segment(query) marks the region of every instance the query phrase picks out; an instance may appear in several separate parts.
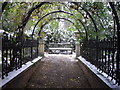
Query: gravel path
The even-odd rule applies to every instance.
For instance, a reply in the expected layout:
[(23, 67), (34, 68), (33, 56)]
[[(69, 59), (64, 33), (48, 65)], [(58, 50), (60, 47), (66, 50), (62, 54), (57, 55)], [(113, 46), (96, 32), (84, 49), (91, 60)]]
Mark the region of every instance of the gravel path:
[(72, 56), (68, 55), (56, 55), (58, 56), (52, 55), (48, 55), (39, 62), (31, 68), (26, 71), (21, 75), (20, 75), (12, 81), (5, 87), (8, 88), (41, 88), (109, 88), (101, 81), (91, 72), (80, 62)]

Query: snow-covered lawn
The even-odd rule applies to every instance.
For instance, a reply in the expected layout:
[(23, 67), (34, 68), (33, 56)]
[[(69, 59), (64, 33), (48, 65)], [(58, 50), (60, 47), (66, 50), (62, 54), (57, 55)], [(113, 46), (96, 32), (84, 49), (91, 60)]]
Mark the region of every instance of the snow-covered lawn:
[(3, 79), (0, 78), (0, 88), (14, 78), (25, 70), (32, 65), (41, 59), (43, 57), (37, 57), (39, 58), (35, 58), (32, 62), (30, 61), (23, 65), (21, 66), (23, 67), (17, 70), (11, 71), (13, 72), (8, 73), (8, 76)]
[(120, 90), (120, 85), (119, 87), (116, 83), (115, 85), (115, 80), (112, 80), (111, 82), (111, 77), (107, 77), (109, 76), (107, 74), (102, 72), (102, 74), (99, 70), (98, 71), (96, 67), (89, 62), (84, 59), (83, 57), (79, 56), (78, 59), (83, 63), (93, 72), (104, 82), (111, 88), (116, 90)]

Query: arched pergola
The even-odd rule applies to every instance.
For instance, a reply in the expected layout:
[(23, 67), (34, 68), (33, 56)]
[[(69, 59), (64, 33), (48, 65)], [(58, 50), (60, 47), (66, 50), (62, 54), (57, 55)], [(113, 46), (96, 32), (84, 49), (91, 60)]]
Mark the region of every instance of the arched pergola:
[[(33, 25), (35, 24), (32, 34), (33, 37), (36, 26), (39, 24), (39, 21), (42, 26), (40, 26), (40, 32), (39, 30), (38, 35), (39, 37), (40, 33), (44, 27), (46, 25), (53, 20), (59, 19), (63, 19), (73, 24), (79, 32), (80, 35), (80, 30), (81, 26), (80, 28), (78, 25), (82, 26), (86, 33), (86, 37), (87, 39), (87, 34), (88, 30), (92, 31), (88, 33), (89, 35), (92, 34), (90, 40), (86, 41), (85, 42), (83, 38), (81, 44), (82, 45), (79, 45), (81, 52), (81, 56), (83, 52), (83, 57), (85, 57), (95, 65), (103, 72), (105, 72), (114, 79), (116, 79), (116, 83), (120, 83), (120, 71), (119, 73), (120, 67), (120, 28), (119, 11), (117, 10), (119, 7), (120, 2), (116, 3), (110, 2), (106, 5), (101, 4), (104, 7), (97, 7), (99, 4), (93, 3), (94, 4), (88, 3), (84, 3), (82, 4), (78, 2), (59, 3), (45, 2), (40, 2), (33, 4), (30, 7), (32, 8), (26, 8), (25, 6), (26, 11), (23, 15), (23, 12), (19, 13), (18, 12), (17, 9), (24, 10), (20, 6), (24, 5), (20, 3), (20, 5), (16, 4), (17, 3), (9, 5), (11, 6), (6, 7), (8, 3), (4, 2), (3, 4), (2, 2), (2, 12), (0, 15), (4, 15), (3, 16), (5, 20), (2, 21), (6, 22), (8, 19), (7, 25), (5, 22), (6, 28), (8, 23), (8, 28), (12, 26), (16, 28), (12, 28), (13, 30), (9, 31), (11, 35), (11, 32), (14, 33), (14, 37), (8, 36), (8, 34), (2, 38), (4, 38), (3, 46), (2, 63), (5, 64), (1, 66), (4, 68), (4, 73), (2, 73), (2, 76), (5, 75), (7, 76), (9, 71), (9, 65), (12, 71), (12, 68), (17, 68), (15, 69), (22, 67), (23, 60), (24, 56), (24, 52), (22, 54), (22, 50), (24, 51), (24, 48), (28, 48), (28, 46), (31, 50), (31, 59), (33, 59), (32, 55), (33, 51), (32, 49), (35, 47), (38, 49), (38, 46), (39, 42), (35, 39), (38, 42), (34, 43), (34, 39), (30, 40), (32, 39), (30, 37), (26, 35), (24, 41), (24, 29), (29, 20), (32, 20), (35, 22), (31, 24)], [(109, 25), (111, 30), (112, 25), (108, 22), (114, 21), (114, 23), (113, 27), (111, 31), (112, 31), (116, 30), (115, 34), (117, 35), (113, 36), (108, 34), (110, 38), (105, 38), (105, 36), (103, 35), (109, 32)], [(49, 18), (46, 16), (49, 16), (58, 13), (63, 13), (66, 15), (68, 15), (67, 18), (61, 17), (53, 17)], [(15, 12), (12, 17), (13, 19), (15, 14), (16, 16), (12, 23), (11, 17), (8, 16), (11, 15), (11, 13), (7, 13), (9, 15), (5, 15), (7, 10), (9, 12), (9, 8), (11, 11)], [(100, 36), (104, 37), (100, 40), (99, 35), (98, 36), (99, 32), (103, 32), (104, 33), (104, 34)], [(102, 26), (100, 19), (105, 20), (105, 24), (104, 23), (102, 23), (107, 26)], [(24, 42), (25, 42), (30, 38), (28, 45), (26, 47)], [(88, 20), (87, 24), (82, 21), (82, 19)], [(36, 19), (33, 19), (34, 14), (38, 16)], [(15, 8), (10, 9), (13, 6), (15, 6), (18, 5), (18, 8), (14, 7)], [(20, 14), (19, 15), (20, 18), (18, 18), (16, 13)], [(97, 12), (98, 9), (100, 9), (100, 13)], [(90, 29), (87, 28), (87, 25), (90, 26)], [(19, 22), (20, 23), (15, 23), (17, 22), (17, 17)], [(102, 28), (104, 32), (101, 29), (101, 26), (106, 28)], [(102, 13), (102, 11), (104, 11), (107, 13)], [(49, 11), (46, 10), (50, 7)], [(13, 65), (14, 61), (17, 62)], [(100, 16), (100, 18), (98, 14), (102, 14)], [(38, 21), (36, 23), (34, 20)], [(41, 9), (42, 10), (37, 10), (37, 9)], [(6, 29), (6, 30), (10, 30), (10, 29)], [(47, 20), (45, 20), (46, 18), (47, 17)], [(75, 22), (71, 21), (74, 20)], [(10, 22), (11, 26), (9, 23)]]
[(70, 21), (69, 19), (59, 17), (53, 18), (49, 20), (49, 21), (44, 23), (41, 27), (40, 29), (41, 29), (38, 34), (39, 37), (40, 33), (44, 27), (46, 25), (52, 21), (58, 19), (62, 19), (71, 23), (77, 28), (74, 23), (75, 22)]
[[(23, 30), (29, 20), (29, 19), (31, 15), (36, 9), (40, 8), (44, 5), (47, 4), (51, 4), (52, 6), (52, 3), (48, 2), (41, 2), (39, 3), (30, 9), (23, 20), (21, 24), (22, 25), (20, 25), (17, 27), (22, 29), (22, 32), (23, 34)], [(80, 4), (76, 2), (69, 2), (71, 3), (80, 7), (81, 7), (81, 10), (83, 10), (89, 17), (92, 21), (96, 32), (98, 31), (98, 30), (95, 20), (92, 16), (88, 10), (83, 7), (80, 6)], [(71, 8), (72, 10), (76, 10), (80, 13), (82, 14), (80, 15), (83, 15), (80, 11), (75, 8), (71, 7), (65, 5), (65, 3), (60, 3), (59, 1), (59, 4), (61, 4), (68, 8), (68, 9)], [(4, 2), (2, 8), (3, 6), (2, 11), (3, 13), (5, 8), (7, 4), (5, 1), (5, 4)], [(85, 25), (84, 24), (84, 26), (85, 26)], [(17, 29), (16, 28), (16, 30), (17, 30)]]
[[(87, 36), (88, 38), (87, 30), (83, 22), (81, 21), (83, 20), (78, 19), (76, 19), (76, 18), (77, 17), (73, 16), (75, 15), (68, 12), (62, 11), (54, 11), (49, 13), (48, 13), (39, 19), (35, 25), (33, 29), (32, 35), (33, 37), (34, 33), (36, 27), (41, 20), (46, 17), (52, 14), (57, 13), (64, 13), (70, 15), (75, 17), (75, 18), (77, 21), (78, 20), (82, 25), (86, 33), (86, 39), (88, 39)], [(80, 31), (77, 27), (77, 29), (79, 32), (80, 34)], [(69, 20), (67, 19), (63, 18), (66, 20)], [(60, 18), (55, 18), (58, 19)], [(54, 17), (53, 19), (55, 19)], [(71, 21), (70, 20), (70, 22), (71, 22)], [(74, 23), (74, 25), (75, 25), (75, 24)]]

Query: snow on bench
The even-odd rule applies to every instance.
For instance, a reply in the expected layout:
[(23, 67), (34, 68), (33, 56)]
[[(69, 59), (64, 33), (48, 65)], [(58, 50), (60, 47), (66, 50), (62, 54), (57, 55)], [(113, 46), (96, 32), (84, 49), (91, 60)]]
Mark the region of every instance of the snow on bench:
[(71, 53), (72, 55), (72, 50), (74, 49), (71, 48), (73, 45), (69, 43), (51, 43), (49, 44), (48, 53)]
[(54, 53), (59, 53), (64, 51), (68, 53), (71, 53), (72, 55), (72, 48), (49, 48), (48, 54), (49, 52), (50, 54), (53, 50)]

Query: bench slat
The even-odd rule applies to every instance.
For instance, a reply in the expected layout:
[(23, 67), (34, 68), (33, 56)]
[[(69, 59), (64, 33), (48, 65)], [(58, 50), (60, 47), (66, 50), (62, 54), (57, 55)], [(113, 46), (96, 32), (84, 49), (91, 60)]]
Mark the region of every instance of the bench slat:
[(72, 48), (49, 48), (49, 50), (72, 50)]

